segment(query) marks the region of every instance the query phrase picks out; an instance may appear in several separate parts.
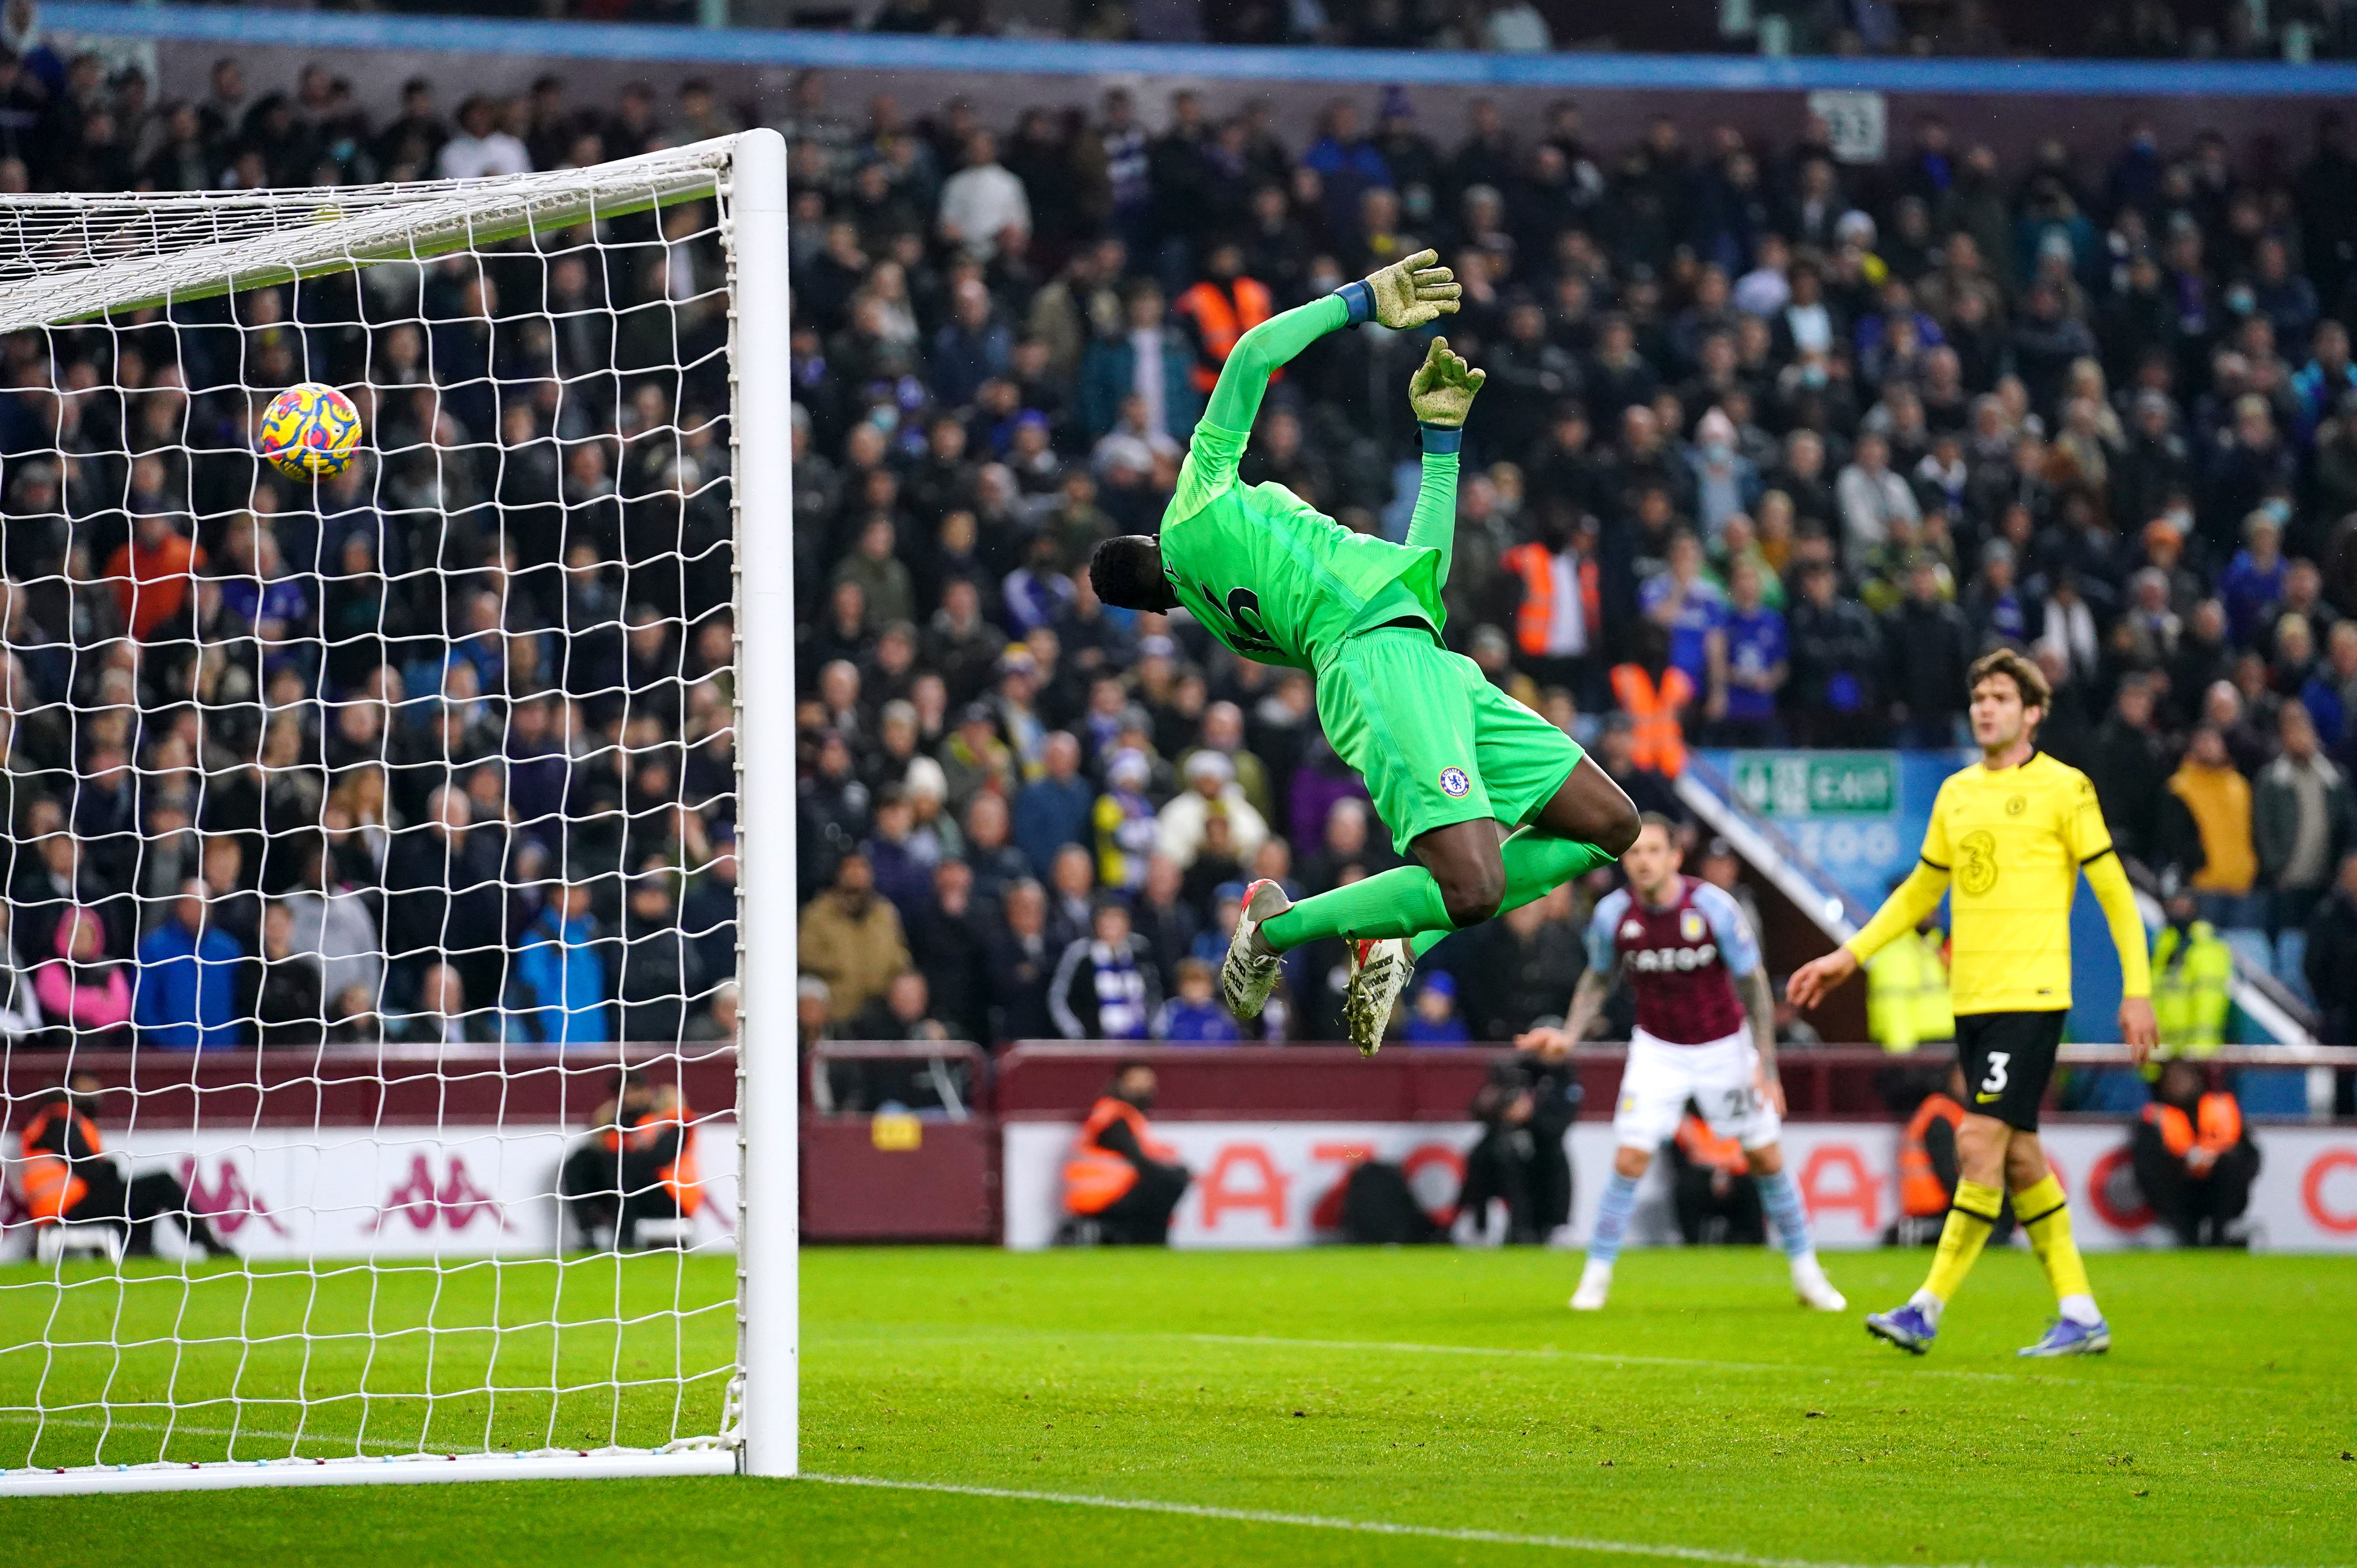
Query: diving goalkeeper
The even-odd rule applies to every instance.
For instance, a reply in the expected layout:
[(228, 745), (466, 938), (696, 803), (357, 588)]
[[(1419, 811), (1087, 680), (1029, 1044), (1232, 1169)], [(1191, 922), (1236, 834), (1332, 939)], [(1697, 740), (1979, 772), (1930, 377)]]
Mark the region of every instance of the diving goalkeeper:
[(1984, 757), (1946, 779), (1936, 796), (1918, 865), (1857, 936), (1793, 973), (1787, 993), (1795, 1005), (1812, 1007), (1897, 935), (1913, 930), (1946, 893), (1953, 911), (1953, 984), (1957, 1045), (1970, 1103), (1955, 1133), (1961, 1172), (1926, 1283), (1905, 1305), (1867, 1318), (1868, 1332), (1918, 1356), (1929, 1350), (1945, 1305), (1979, 1255), (1998, 1219), (2006, 1191), (2058, 1298), (2060, 1318), (2024, 1357), (2103, 1353), (2111, 1341), (2073, 1239), (2063, 1190), (2044, 1158), (2038, 1135), (2040, 1105), (2054, 1067), (2072, 997), (2070, 911), (2082, 871), (2100, 903), (2123, 968), (2120, 1034), (2140, 1065), (2157, 1040), (2144, 926), (2090, 782), (2083, 773), (2035, 749), (2034, 733), (2052, 697), (2045, 674), (2021, 653), (2003, 648), (1980, 658), (1968, 671), (1971, 727)]
[(1227, 1005), (1241, 1019), (1257, 1018), (1276, 982), (1282, 952), (1321, 938), (1346, 938), (1352, 957), (1344, 1015), (1351, 1040), (1372, 1055), (1418, 956), (1448, 934), (1526, 903), (1589, 869), (1613, 861), (1637, 836), (1638, 812), (1616, 784), (1567, 736), (1491, 686), (1476, 664), (1444, 646), (1441, 594), (1451, 563), (1461, 428), (1485, 377), (1436, 337), (1408, 387), (1423, 445), (1421, 484), (1405, 546), (1348, 531), (1277, 484), (1240, 485), (1236, 468), (1271, 373), (1326, 333), (1371, 321), (1397, 331), (1421, 328), (1458, 308), (1459, 286), (1428, 250), (1254, 328), (1232, 349), (1193, 437), (1158, 537), (1125, 536), (1101, 543), (1090, 563), (1094, 592), (1108, 605), (1162, 613), (1182, 605), (1225, 646), (1246, 659), (1314, 671), (1319, 722), (1338, 754), (1361, 772), (1398, 850), (1417, 862), (1293, 904), (1275, 880), (1250, 886), (1221, 978)]

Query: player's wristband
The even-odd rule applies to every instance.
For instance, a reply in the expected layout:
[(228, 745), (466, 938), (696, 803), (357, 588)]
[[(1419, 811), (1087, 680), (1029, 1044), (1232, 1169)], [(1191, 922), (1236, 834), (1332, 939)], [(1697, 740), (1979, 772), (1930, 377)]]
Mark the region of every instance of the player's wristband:
[(1336, 295), (1343, 300), (1349, 312), (1348, 324), (1354, 326), (1363, 324), (1373, 317), (1373, 299), (1371, 285), (1363, 279), (1347, 283), (1336, 291)]
[(1423, 453), (1429, 455), (1457, 455), (1461, 451), (1462, 429), (1457, 426), (1448, 426), (1419, 421), (1419, 425)]

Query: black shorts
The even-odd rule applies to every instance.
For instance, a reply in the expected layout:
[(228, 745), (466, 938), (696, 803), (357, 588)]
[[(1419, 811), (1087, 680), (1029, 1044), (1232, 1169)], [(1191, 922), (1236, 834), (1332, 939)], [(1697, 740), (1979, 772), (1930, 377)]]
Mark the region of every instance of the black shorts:
[(1996, 1118), (2020, 1131), (2037, 1131), (2040, 1104), (2055, 1066), (2068, 1010), (1997, 1012), (1958, 1015), (1955, 1019), (1957, 1043), (1969, 1112)]

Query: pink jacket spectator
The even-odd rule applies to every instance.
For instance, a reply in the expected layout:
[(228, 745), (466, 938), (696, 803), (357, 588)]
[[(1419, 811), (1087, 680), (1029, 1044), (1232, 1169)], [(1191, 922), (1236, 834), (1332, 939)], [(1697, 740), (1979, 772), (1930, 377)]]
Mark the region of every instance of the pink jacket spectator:
[(79, 1028), (99, 1030), (117, 1028), (128, 1024), (132, 1010), (132, 994), (122, 966), (103, 958), (104, 925), (95, 911), (77, 906), (59, 921), (55, 937), (57, 958), (41, 963), (36, 975), (36, 993), (47, 1015)]

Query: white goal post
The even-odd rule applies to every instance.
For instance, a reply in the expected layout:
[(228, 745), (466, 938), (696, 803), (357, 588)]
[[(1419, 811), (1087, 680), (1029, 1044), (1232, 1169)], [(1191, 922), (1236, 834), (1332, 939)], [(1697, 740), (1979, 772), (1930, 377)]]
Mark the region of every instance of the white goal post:
[[(797, 1472), (799, 1337), (793, 534), (786, 144), (765, 129), (602, 165), (505, 177), (328, 189), (0, 197), (0, 1495), (244, 1486)], [(295, 481), (253, 459), (254, 424), (269, 398), (304, 381), (336, 386), (363, 415), (362, 448), (344, 474)]]

